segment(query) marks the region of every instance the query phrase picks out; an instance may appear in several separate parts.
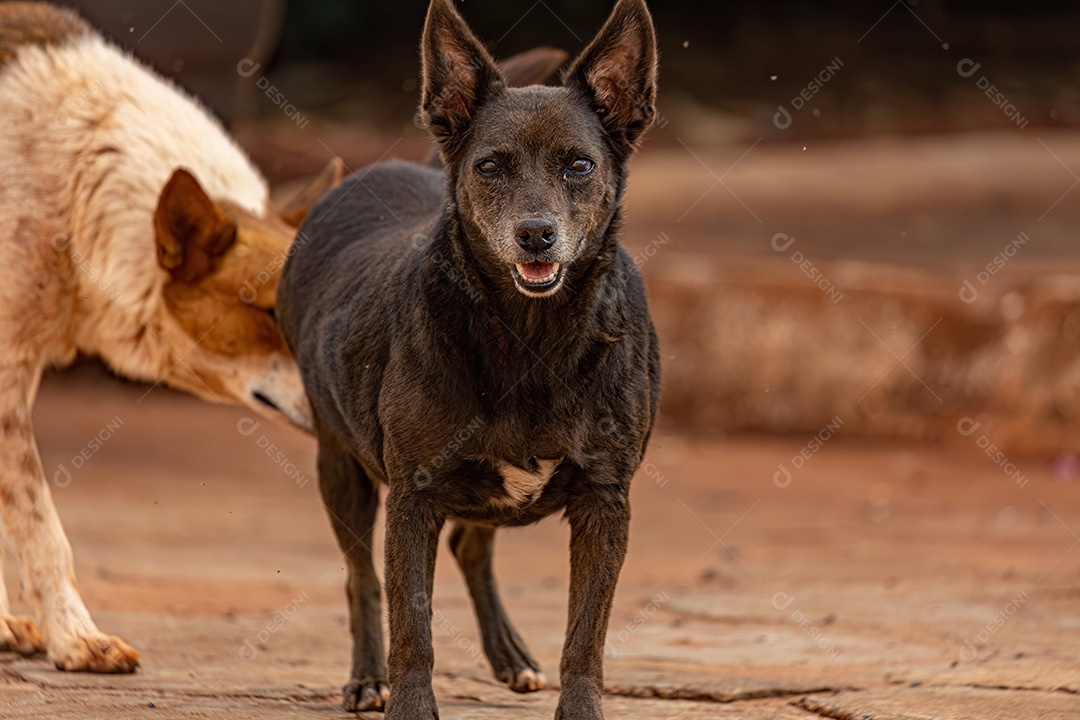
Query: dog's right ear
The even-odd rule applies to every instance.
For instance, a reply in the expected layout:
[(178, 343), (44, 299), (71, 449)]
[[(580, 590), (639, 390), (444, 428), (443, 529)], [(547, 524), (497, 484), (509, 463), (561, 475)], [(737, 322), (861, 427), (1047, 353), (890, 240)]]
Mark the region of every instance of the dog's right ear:
[(478, 40), (453, 6), (451, 0), (432, 0), (426, 17), (421, 48), (423, 75), (423, 86), (419, 117), (441, 143), (445, 152), (453, 153), (455, 141), (461, 137), (475, 116), (476, 112), (485, 102), (505, 89), (505, 81), (490, 54)]
[(226, 252), (235, 242), (237, 229), (235, 224), (214, 201), (210, 199), (196, 179), (187, 170), (180, 168), (173, 173), (161, 194), (154, 218), (154, 223), (159, 264), (170, 273), (175, 281), (186, 283), (198, 281), (211, 273), (214, 266), (214, 259)]

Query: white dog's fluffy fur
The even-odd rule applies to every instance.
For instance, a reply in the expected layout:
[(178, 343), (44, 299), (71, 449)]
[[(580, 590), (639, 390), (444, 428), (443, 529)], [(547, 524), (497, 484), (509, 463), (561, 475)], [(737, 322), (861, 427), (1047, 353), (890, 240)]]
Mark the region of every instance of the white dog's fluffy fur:
[(60, 669), (108, 672), (132, 671), (139, 655), (123, 641), (99, 632), (76, 589), (70, 548), (53, 504), (31, 430), (31, 410), (42, 369), (71, 362), (78, 352), (98, 356), (122, 376), (179, 387), (209, 399), (249, 404), (255, 411), (306, 425), (309, 412), (298, 373), (266, 311), (273, 307), (277, 279), (252, 286), (248, 279), (278, 268), (295, 231), (271, 211), (266, 182), (218, 124), (196, 101), (110, 44), (73, 13), (34, 3), (0, 3), (0, 216), (0, 508), (6, 535), (22, 560), (24, 593), (37, 621), (12, 616), (0, 572), (0, 646), (27, 652), (43, 648)]

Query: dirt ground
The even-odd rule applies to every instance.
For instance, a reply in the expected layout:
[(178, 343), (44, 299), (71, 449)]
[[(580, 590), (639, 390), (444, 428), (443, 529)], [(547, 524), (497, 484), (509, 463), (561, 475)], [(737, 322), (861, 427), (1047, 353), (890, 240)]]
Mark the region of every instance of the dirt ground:
[[(799, 463), (805, 439), (732, 438), (704, 444), (659, 431), (635, 484), (631, 552), (622, 576), (609, 636), (606, 703), (609, 718), (981, 718), (1080, 718), (1080, 550), (1080, 500), (1075, 483), (1058, 482), (1044, 467), (1026, 467), (1023, 487), (988, 458), (971, 453), (834, 439)], [(340, 718), (339, 689), (347, 677), (349, 648), (341, 560), (314, 487), (314, 443), (293, 431), (265, 425), (252, 429), (242, 411), (206, 405), (164, 389), (87, 379), (86, 371), (47, 378), (35, 413), (40, 445), (48, 474), (65, 467), (52, 490), (76, 554), (80, 586), (102, 629), (119, 634), (142, 651), (142, 669), (131, 677), (60, 674), (43, 659), (0, 655), (0, 718)], [(435, 605), (436, 687), (443, 718), (545, 718), (553, 716), (556, 690), (518, 696), (498, 685), (485, 665), (463, 583), (445, 549), (438, 565)], [(500, 535), (497, 569), (511, 613), (554, 682), (565, 619), (568, 529), (555, 519)], [(82, 463), (74, 460), (95, 436), (104, 441)]]

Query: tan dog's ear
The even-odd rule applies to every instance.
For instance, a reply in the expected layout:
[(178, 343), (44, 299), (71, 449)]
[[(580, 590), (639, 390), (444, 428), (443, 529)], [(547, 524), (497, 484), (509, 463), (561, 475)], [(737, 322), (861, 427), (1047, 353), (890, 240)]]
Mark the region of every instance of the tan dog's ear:
[(294, 227), (298, 227), (311, 208), (321, 197), (341, 183), (344, 175), (344, 164), (338, 157), (334, 157), (320, 173), (290, 199), (282, 204), (281, 211), (282, 220)]
[(508, 87), (524, 87), (535, 84), (541, 84), (547, 81), (568, 59), (568, 53), (560, 49), (548, 47), (537, 47), (499, 61), (498, 66), (504, 77)]
[(236, 226), (215, 202), (211, 200), (191, 173), (181, 168), (175, 171), (162, 192), (154, 218), (155, 231), (159, 264), (178, 282), (191, 283), (203, 278), (213, 270), (213, 260), (228, 250), (236, 240)]

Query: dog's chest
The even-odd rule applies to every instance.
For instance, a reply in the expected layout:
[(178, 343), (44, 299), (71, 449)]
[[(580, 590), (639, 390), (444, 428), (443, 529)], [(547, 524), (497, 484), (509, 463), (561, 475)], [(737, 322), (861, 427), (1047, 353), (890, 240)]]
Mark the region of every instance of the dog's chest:
[(496, 471), (502, 480), (505, 495), (494, 498), (492, 502), (497, 506), (505, 508), (521, 507), (539, 496), (553, 475), (560, 461), (556, 459), (534, 459), (530, 461), (528, 468), (522, 468), (504, 461), (496, 463)]

